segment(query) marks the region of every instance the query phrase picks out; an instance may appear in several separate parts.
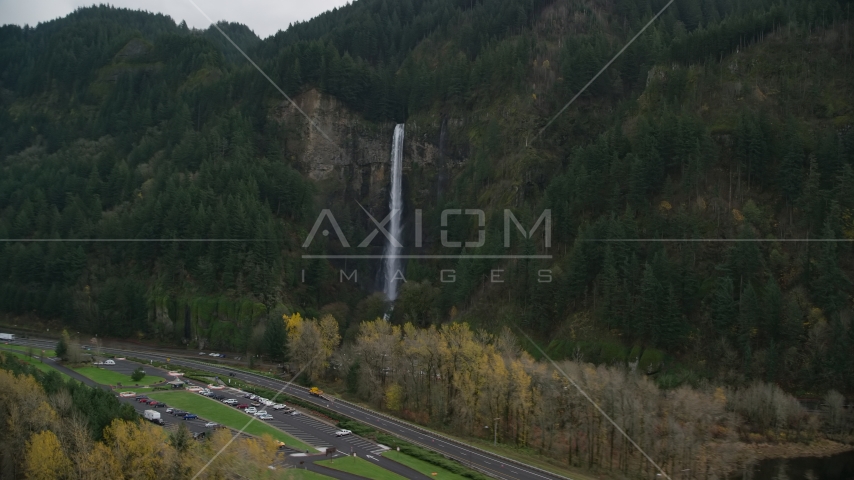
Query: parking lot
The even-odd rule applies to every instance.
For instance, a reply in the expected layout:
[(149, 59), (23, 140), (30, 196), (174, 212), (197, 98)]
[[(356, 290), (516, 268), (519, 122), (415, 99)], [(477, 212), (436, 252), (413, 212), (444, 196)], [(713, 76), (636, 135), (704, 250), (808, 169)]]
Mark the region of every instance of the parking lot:
[[(331, 447), (346, 454), (374, 455), (382, 453), (386, 448), (370, 441), (354, 435), (336, 437), (335, 433), (340, 428), (306, 414), (299, 409), (292, 409), (288, 404), (288, 410), (275, 410), (270, 406), (264, 406), (248, 397), (247, 393), (232, 388), (224, 388), (220, 390), (212, 390), (212, 394), (221, 395), (223, 400), (232, 399), (235, 403), (234, 409), (238, 404), (256, 404), (257, 410), (265, 410), (272, 418), (268, 420), (254, 420), (266, 423), (311, 446), (322, 452)], [(210, 431), (204, 425), (210, 420), (201, 417), (193, 420), (183, 420), (165, 412), (168, 406), (167, 401), (167, 407), (157, 408), (166, 424), (165, 428), (170, 429), (177, 428), (177, 424), (184, 423), (194, 433)], [(116, 360), (116, 365), (102, 365), (103, 368), (128, 375), (140, 365), (138, 363), (122, 360)], [(120, 399), (131, 404), (141, 414), (146, 410), (154, 408), (136, 401), (132, 397)], [(151, 366), (142, 366), (147, 374), (171, 378), (165, 370)], [(208, 387), (200, 382), (184, 378), (187, 383), (186, 387)], [(253, 415), (245, 414), (248, 421)], [(294, 416), (293, 411), (298, 412)]]

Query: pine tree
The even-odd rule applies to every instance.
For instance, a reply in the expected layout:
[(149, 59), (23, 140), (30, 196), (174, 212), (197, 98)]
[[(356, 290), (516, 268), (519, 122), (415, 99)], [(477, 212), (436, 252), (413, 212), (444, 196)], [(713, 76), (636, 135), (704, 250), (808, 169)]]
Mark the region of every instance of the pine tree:
[[(828, 317), (833, 317), (845, 306), (851, 285), (851, 281), (840, 268), (836, 242), (832, 241), (822, 241), (818, 248), (815, 270), (816, 278), (811, 282), (812, 292), (816, 302), (824, 311)], [(828, 220), (823, 231), (823, 240), (833, 240), (835, 236)]]
[(727, 275), (717, 278), (716, 285), (712, 299), (711, 306), (713, 325), (715, 329), (714, 333), (718, 335), (729, 336), (731, 329), (735, 322), (738, 314), (738, 310), (734, 298), (734, 287), (732, 278)]

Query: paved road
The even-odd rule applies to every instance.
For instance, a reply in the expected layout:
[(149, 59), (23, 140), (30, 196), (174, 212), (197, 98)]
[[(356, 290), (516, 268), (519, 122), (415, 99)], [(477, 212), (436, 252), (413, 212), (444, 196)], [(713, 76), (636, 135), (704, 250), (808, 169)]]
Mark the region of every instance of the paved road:
[[(242, 381), (278, 391), (282, 388), (284, 393), (321, 406), (403, 439), (412, 443), (421, 445), (498, 479), (541, 480), (568, 480), (568, 478), (521, 463), (468, 445), (409, 423), (342, 400), (329, 401), (309, 395), (308, 389), (279, 380), (222, 365), (215, 365), (161, 353), (155, 353), (139, 350), (104, 348), (104, 352), (119, 355), (125, 355), (146, 360), (164, 361), (168, 356), (172, 365), (186, 366), (218, 374), (225, 378), (230, 374)], [(42, 348), (55, 346), (55, 340), (31, 339), (17, 340), (19, 344), (28, 344)], [(307, 430), (312, 427), (306, 422), (300, 427)]]

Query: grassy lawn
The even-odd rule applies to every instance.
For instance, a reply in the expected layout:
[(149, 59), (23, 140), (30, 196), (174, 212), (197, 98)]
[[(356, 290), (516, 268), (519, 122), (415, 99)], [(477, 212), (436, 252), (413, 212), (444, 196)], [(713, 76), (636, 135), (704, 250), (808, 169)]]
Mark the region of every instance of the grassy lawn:
[[(36, 347), (32, 347), (19, 345), (12, 345), (0, 344), (5, 348), (27, 352), (31, 350), (33, 354), (40, 355), (41, 353), (41, 349)], [(48, 357), (56, 357), (54, 349), (46, 349), (44, 354)]]
[(138, 383), (144, 386), (166, 381), (161, 377), (151, 375), (147, 375), (139, 382), (134, 381), (130, 376), (115, 372), (110, 370), (94, 367), (82, 367), (75, 370), (76, 372), (89, 378), (94, 381), (103, 385), (116, 385), (119, 383), (126, 387), (132, 386)]
[(346, 472), (361, 476), (367, 478), (379, 480), (403, 480), (404, 478), (394, 473), (384, 469), (364, 459), (357, 457), (348, 456), (334, 459), (315, 462), (317, 465), (321, 465), (329, 468)]
[(39, 359), (30, 357), (25, 354), (18, 353), (6, 351), (5, 354), (13, 356), (23, 361), (32, 365), (38, 369), (42, 371), (47, 373), (52, 372), (57, 372), (66, 380), (72, 379), (71, 377), (53, 368), (47, 363), (42, 363)]
[[(194, 393), (186, 392), (155, 392), (147, 395), (151, 398), (168, 404), (167, 405), (191, 412), (203, 418), (237, 430), (243, 429), (251, 417), (236, 409)], [(243, 432), (259, 436), (267, 434), (293, 448), (311, 452), (318, 452), (314, 448), (267, 424), (263, 421), (255, 420)]]
[(325, 480), (333, 478), (307, 470), (292, 468), (290, 468), (286, 470), (286, 472), (281, 478), (289, 480)]
[(443, 479), (465, 480), (466, 478), (461, 475), (453, 473), (430, 463), (410, 456), (393, 450), (385, 451), (382, 456), (407, 466), (429, 477), (434, 476), (431, 474), (436, 473), (436, 478)]

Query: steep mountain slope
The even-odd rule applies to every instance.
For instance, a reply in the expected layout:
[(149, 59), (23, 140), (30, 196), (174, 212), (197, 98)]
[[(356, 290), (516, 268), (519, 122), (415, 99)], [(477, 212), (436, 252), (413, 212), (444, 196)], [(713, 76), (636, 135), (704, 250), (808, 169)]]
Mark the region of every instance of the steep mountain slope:
[[(296, 309), (311, 317), (333, 312), (343, 331), (386, 312), (372, 292), (378, 264), (304, 259), (302, 245), (321, 207), (333, 211), (347, 238), (363, 238), (374, 228), (356, 200), (380, 219), (386, 215), (387, 156), (394, 122), (407, 121), (405, 179), (407, 239), (414, 235), (415, 209), (423, 210), (424, 249), (408, 245), (410, 253), (455, 254), (472, 249), (442, 247), (440, 211), (447, 208), (485, 210), (486, 242), (476, 253), (552, 255), (548, 260), (447, 259), (410, 261), (392, 321), (426, 325), (456, 318), (490, 330), (514, 322), (550, 344), (551, 353), (605, 363), (638, 361), (665, 386), (715, 375), (737, 382), (763, 377), (805, 390), (850, 382), (851, 359), (844, 355), (854, 343), (849, 304), (852, 252), (849, 243), (790, 241), (805, 238), (849, 238), (852, 228), (851, 45), (847, 1), (678, 0), (540, 136), (538, 132), (667, 1), (570, 2), (521, 0), (415, 1), (360, 0), (261, 41), (243, 26), (226, 25), (248, 52), (334, 138), (332, 147), (253, 68), (240, 61), (214, 31), (191, 31), (161, 16), (97, 6), (31, 29), (0, 28), (0, 156), (0, 238), (31, 239), (0, 244), (0, 310), (14, 316), (59, 320), (75, 327), (118, 336), (147, 336), (235, 350), (262, 349), (265, 320)], [(510, 250), (503, 246), (504, 208), (530, 228), (544, 209), (552, 210), (552, 239), (513, 237)], [(448, 224), (448, 239), (476, 239), (478, 226), (459, 217)], [(345, 253), (333, 236), (312, 243), (310, 253)], [(49, 238), (135, 240), (131, 242), (40, 242)], [(342, 281), (341, 270), (360, 270), (359, 282)], [(443, 282), (442, 270), (454, 270), (456, 282)], [(745, 241), (650, 241), (683, 238)], [(184, 242), (169, 239), (241, 240)], [(381, 237), (370, 244), (379, 253)]]

